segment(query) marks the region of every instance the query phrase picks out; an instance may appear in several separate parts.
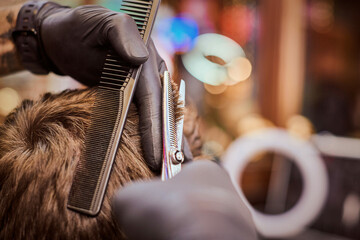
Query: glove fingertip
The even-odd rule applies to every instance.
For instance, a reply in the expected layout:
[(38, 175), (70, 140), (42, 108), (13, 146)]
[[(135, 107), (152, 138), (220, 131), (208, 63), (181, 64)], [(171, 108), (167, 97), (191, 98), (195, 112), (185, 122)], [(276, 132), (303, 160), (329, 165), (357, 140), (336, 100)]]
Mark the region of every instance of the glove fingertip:
[(126, 54), (122, 53), (123, 57), (125, 58), (134, 64), (138, 65), (142, 64), (147, 61), (147, 60), (149, 57), (149, 53), (145, 45), (138, 43), (134, 43), (136, 44), (129, 44), (129, 45), (126, 50)]
[[(146, 163), (150, 170), (157, 175), (161, 173), (162, 161), (162, 153), (161, 149), (157, 149), (160, 151), (156, 151), (156, 149), (154, 149), (151, 151), (145, 147), (144, 151), (144, 155)], [(144, 144), (143, 144), (143, 146), (148, 146)]]
[(163, 75), (166, 70), (167, 72), (167, 67), (165, 61), (162, 61), (160, 65), (159, 70), (160, 75)]
[(161, 173), (161, 170), (162, 164), (161, 160), (152, 160), (151, 162), (147, 162), (148, 166), (152, 172), (156, 174), (157, 175)]
[(138, 31), (135, 23), (133, 19), (129, 16), (125, 14), (119, 14), (113, 18), (114, 23), (109, 29), (107, 34), (108, 40), (110, 44), (117, 54), (127, 61), (135, 65), (143, 64), (149, 57), (149, 52)]

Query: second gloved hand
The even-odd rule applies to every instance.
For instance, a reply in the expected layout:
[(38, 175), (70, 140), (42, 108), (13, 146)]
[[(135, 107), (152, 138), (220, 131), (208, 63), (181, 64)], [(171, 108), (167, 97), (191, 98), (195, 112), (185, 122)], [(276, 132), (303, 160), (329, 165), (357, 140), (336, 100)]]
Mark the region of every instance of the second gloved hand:
[(129, 239), (134, 240), (185, 240), (204, 239), (213, 240), (217, 239), (228, 240), (238, 239), (255, 240), (257, 236), (250, 212), (238, 195), (228, 175), (221, 167), (210, 161), (196, 161), (186, 165), (182, 171), (173, 178), (164, 182), (157, 180), (132, 184), (122, 189), (114, 196), (112, 208), (114, 212), (114, 216), (118, 221), (122, 229)]

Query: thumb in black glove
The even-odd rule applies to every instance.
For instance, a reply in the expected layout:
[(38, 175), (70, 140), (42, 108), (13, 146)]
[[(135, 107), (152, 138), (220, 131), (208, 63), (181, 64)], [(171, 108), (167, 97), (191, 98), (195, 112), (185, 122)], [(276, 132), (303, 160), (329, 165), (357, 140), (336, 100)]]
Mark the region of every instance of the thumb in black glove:
[(36, 23), (41, 35), (41, 40), (46, 54), (55, 67), (57, 68), (55, 72), (70, 76), (88, 86), (92, 86), (99, 82), (102, 67), (107, 53), (109, 49), (113, 49), (122, 59), (131, 64), (136, 65), (144, 63), (148, 57), (148, 52), (144, 43), (140, 36), (135, 23), (131, 17), (125, 14), (114, 12), (100, 6), (88, 5), (78, 7), (74, 9), (64, 7), (50, 2), (42, 7), (36, 17)]

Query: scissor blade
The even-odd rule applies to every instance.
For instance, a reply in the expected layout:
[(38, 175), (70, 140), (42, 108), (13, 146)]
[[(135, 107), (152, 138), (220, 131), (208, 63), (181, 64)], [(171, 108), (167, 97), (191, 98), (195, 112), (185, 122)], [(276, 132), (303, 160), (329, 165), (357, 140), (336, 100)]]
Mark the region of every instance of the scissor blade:
[[(184, 123), (184, 117), (182, 117), (177, 123), (177, 148), (180, 152), (182, 149), (183, 129)], [(179, 98), (180, 106), (183, 110), (185, 106), (185, 81), (183, 80), (181, 80), (179, 90)]]
[[(176, 122), (175, 115), (175, 108), (173, 92), (169, 71), (164, 73), (163, 88), (163, 137), (163, 161), (162, 176), (162, 180), (165, 180), (171, 178), (177, 174), (181, 169), (181, 163), (175, 161), (174, 157), (181, 146), (182, 133), (183, 123), (181, 123), (181, 133), (179, 127)], [(183, 86), (182, 92), (185, 90)], [(180, 142), (178, 141), (180, 137)]]

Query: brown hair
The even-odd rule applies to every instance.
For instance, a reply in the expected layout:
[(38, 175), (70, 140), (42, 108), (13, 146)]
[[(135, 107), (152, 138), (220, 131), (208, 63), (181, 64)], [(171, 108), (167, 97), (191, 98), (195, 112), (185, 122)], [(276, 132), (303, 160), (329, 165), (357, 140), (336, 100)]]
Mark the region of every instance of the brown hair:
[(114, 192), (126, 182), (149, 178), (153, 176), (146, 164), (141, 150), (137, 110), (133, 104), (130, 109), (104, 200), (101, 211), (97, 217), (91, 218), (74, 212), (67, 209), (66, 204), (76, 164), (79, 160), (83, 148), (84, 136), (84, 131), (89, 124), (89, 118), (95, 95), (95, 90), (78, 90), (74, 91), (67, 91), (57, 94), (45, 94), (40, 100), (34, 101), (26, 100), (12, 113), (7, 117), (4, 123), (0, 128), (0, 239), (111, 239), (120, 239), (125, 238), (111, 215), (110, 200)]

